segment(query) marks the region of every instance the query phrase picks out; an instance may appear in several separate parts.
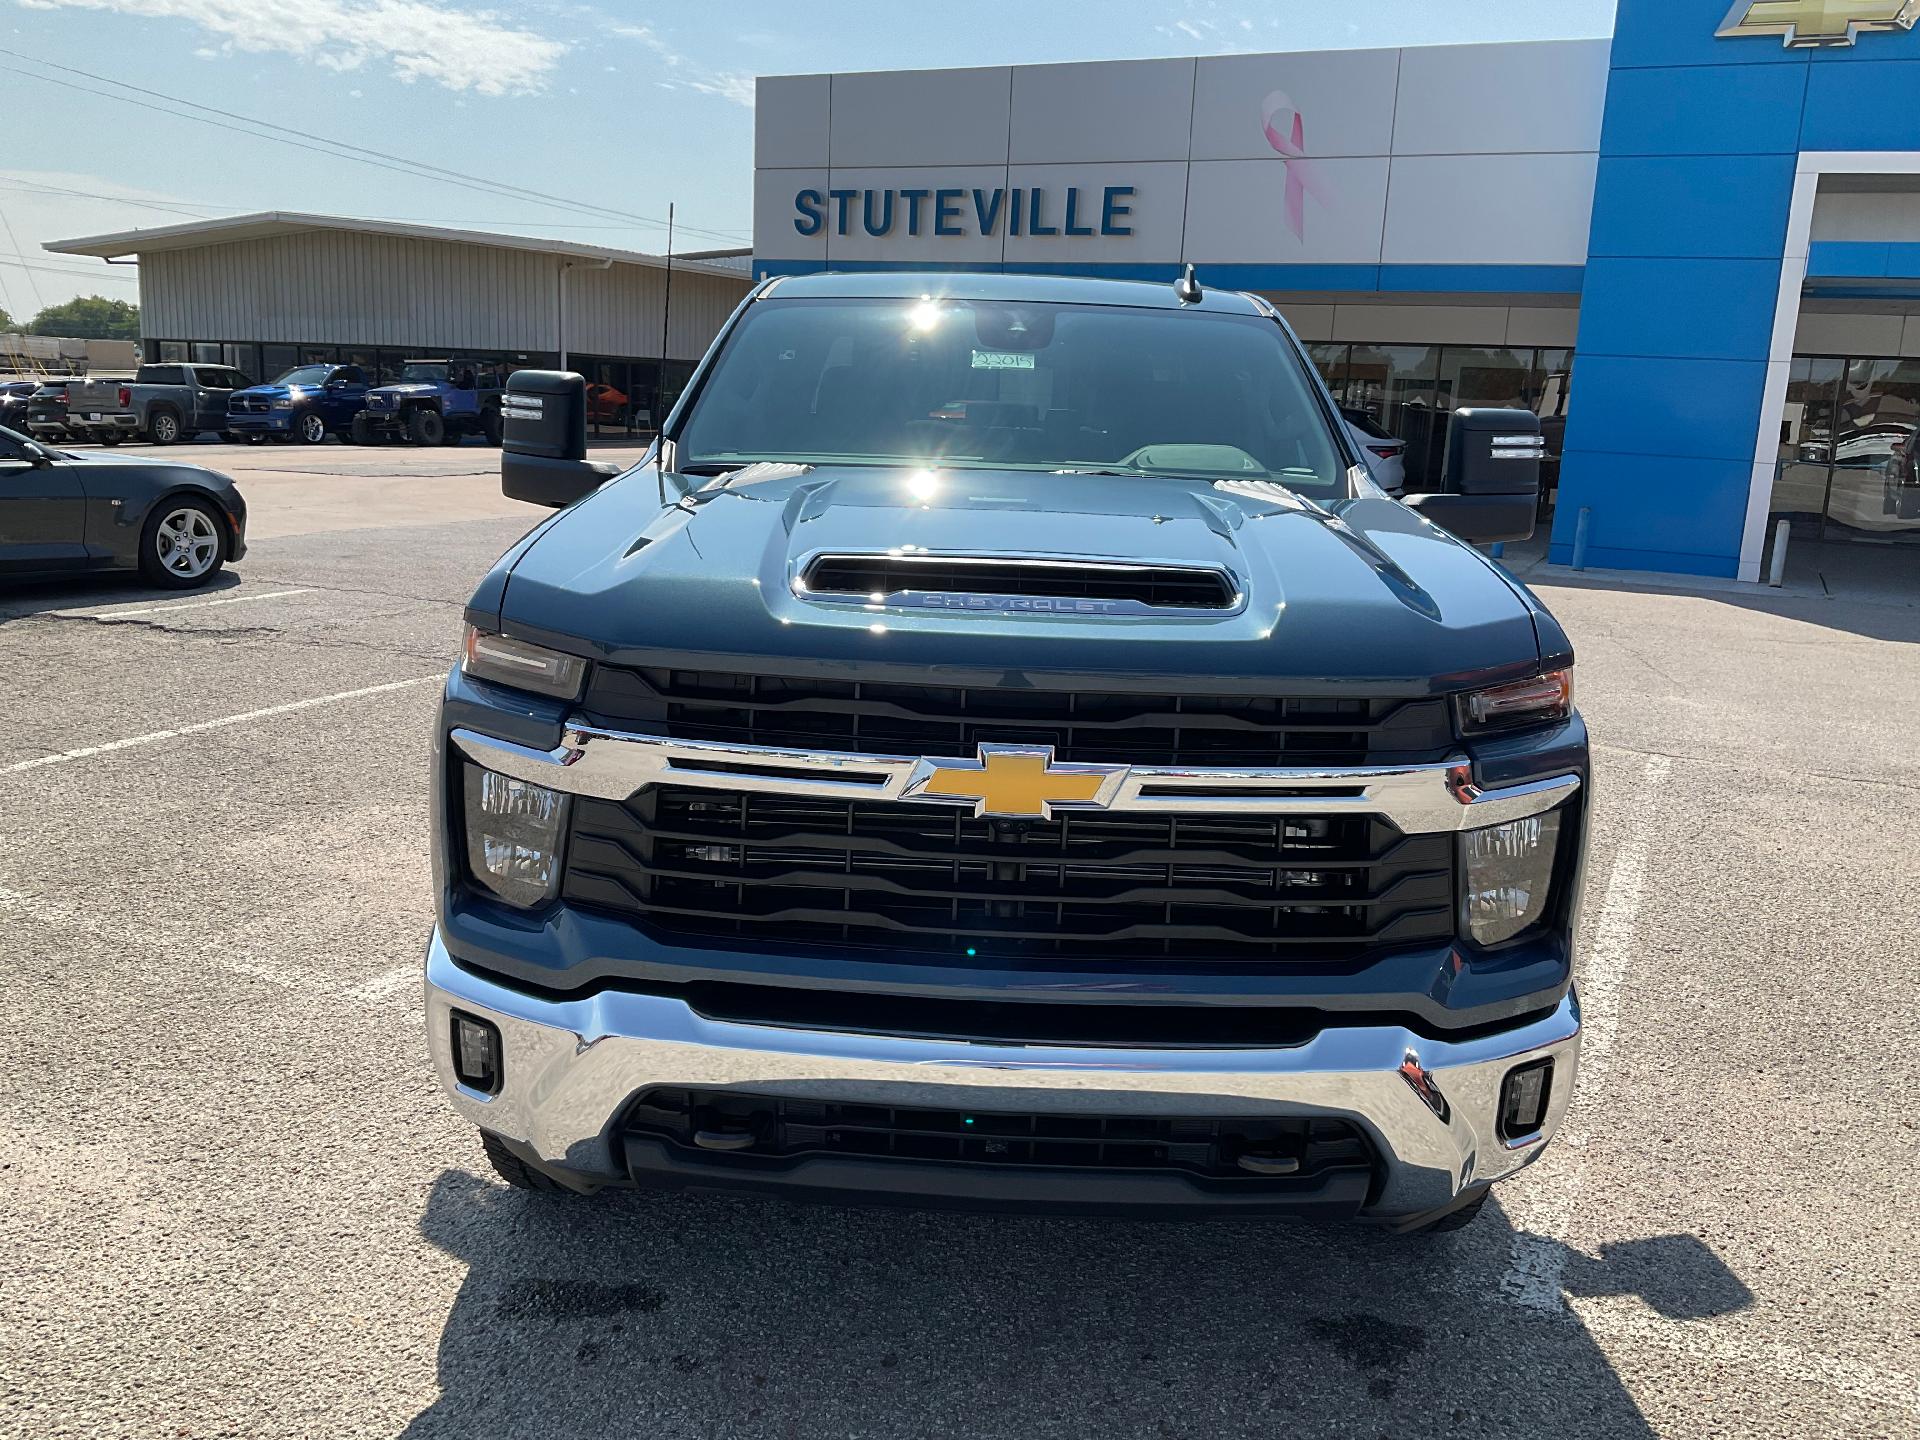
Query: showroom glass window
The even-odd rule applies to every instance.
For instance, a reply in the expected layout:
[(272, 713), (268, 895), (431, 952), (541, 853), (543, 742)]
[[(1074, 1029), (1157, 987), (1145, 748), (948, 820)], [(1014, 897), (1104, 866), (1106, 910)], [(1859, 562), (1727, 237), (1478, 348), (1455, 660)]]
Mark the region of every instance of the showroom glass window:
[(1779, 439), (1769, 515), (1790, 520), (1794, 533), (1808, 538), (1892, 543), (1920, 541), (1920, 359), (1796, 356), (1791, 363)]

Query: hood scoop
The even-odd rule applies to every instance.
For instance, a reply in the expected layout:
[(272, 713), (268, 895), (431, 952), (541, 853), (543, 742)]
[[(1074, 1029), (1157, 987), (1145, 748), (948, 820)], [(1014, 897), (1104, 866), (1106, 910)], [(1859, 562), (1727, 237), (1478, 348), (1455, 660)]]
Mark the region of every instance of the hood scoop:
[(808, 600), (939, 609), (1057, 614), (1201, 613), (1222, 614), (1238, 611), (1246, 603), (1242, 588), (1227, 570), (1211, 567), (1051, 558), (890, 553), (870, 554), (822, 554), (809, 561), (794, 584), (795, 593)]

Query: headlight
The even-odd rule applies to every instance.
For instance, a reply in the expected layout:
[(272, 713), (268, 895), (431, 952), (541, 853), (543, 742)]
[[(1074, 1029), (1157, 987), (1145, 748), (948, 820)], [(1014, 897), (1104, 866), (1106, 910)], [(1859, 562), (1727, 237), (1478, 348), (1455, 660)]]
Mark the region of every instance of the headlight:
[(1561, 812), (1552, 811), (1500, 825), (1462, 833), (1465, 880), (1464, 918), (1473, 940), (1489, 946), (1511, 939), (1538, 922), (1545, 915), (1555, 864)]
[(470, 765), (465, 770), (466, 825), (468, 866), (474, 880), (508, 903), (521, 908), (534, 908), (552, 897), (560, 874), (559, 854), (568, 797), (550, 789)]
[(1491, 732), (1566, 719), (1572, 713), (1573, 673), (1570, 668), (1543, 673), (1529, 679), (1468, 693), (1460, 697), (1460, 720), (1463, 733), (1471, 734)]
[(271, 402), (271, 408), (275, 410), (287, 410), (293, 408), (294, 398), (290, 396), (281, 398), (274, 398)]
[(467, 626), (461, 665), (463, 673), (483, 680), (562, 699), (575, 699), (580, 693), (587, 663), (580, 658)]

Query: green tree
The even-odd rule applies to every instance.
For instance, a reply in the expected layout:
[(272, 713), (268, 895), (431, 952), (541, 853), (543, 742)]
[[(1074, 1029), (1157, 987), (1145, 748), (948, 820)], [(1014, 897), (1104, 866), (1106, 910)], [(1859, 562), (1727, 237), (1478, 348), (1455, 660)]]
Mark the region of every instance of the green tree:
[(138, 305), (95, 295), (76, 298), (62, 304), (46, 307), (35, 316), (29, 327), (32, 334), (76, 338), (138, 340), (140, 331)]
[(4, 306), (0, 306), (0, 334), (17, 333), (19, 328), (14, 319)]

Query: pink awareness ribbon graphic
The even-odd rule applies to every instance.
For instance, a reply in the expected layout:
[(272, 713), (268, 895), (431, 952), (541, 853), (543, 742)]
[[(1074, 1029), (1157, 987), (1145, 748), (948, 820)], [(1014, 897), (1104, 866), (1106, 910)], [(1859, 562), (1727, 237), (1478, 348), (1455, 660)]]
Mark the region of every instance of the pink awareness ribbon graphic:
[(1288, 227), (1298, 240), (1305, 241), (1305, 199), (1309, 193), (1324, 207), (1331, 208), (1331, 196), (1314, 162), (1305, 155), (1303, 117), (1283, 92), (1276, 91), (1267, 95), (1262, 108), (1262, 127), (1270, 147), (1283, 158), (1286, 175), (1285, 205)]

